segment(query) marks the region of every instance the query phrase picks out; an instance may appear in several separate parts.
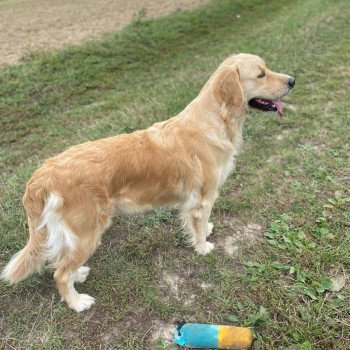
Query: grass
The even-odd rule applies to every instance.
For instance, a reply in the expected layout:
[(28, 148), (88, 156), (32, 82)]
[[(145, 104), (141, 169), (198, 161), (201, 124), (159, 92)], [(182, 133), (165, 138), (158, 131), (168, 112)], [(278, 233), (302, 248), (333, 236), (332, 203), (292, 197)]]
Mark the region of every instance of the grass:
[[(348, 19), (350, 4), (345, 0), (269, 1), (255, 0), (231, 2), (219, 0), (196, 10), (149, 21), (138, 20), (123, 31), (100, 40), (54, 52), (30, 54), (20, 65), (5, 67), (0, 70), (0, 173), (0, 254), (1, 266), (26, 243), (26, 224), (21, 202), (25, 183), (35, 168), (47, 157), (77, 143), (142, 128), (176, 114), (192, 100), (220, 62), (232, 52), (249, 52), (261, 55), (275, 71), (283, 71), (297, 78), (296, 88), (286, 100), (286, 117), (283, 121), (272, 115), (252, 113), (244, 128), (245, 143), (234, 172), (223, 187), (212, 214), (215, 230), (211, 241), (216, 244), (216, 252), (204, 257), (197, 256), (184, 243), (176, 213), (165, 209), (136, 218), (117, 217), (104, 237), (102, 246), (88, 263), (92, 269), (88, 280), (77, 289), (97, 297), (97, 304), (88, 312), (77, 315), (60, 302), (49, 270), (29, 278), (15, 287), (0, 283), (0, 345), (5, 349), (160, 349), (173, 348), (160, 332), (182, 317), (189, 321), (237, 324), (252, 327), (255, 335), (254, 349), (278, 350), (349, 349), (350, 332), (349, 281), (340, 291), (332, 292), (331, 278), (349, 276), (350, 260), (349, 114), (350, 70), (346, 63), (350, 58)], [(234, 250), (233, 255), (226, 252), (228, 245)]]

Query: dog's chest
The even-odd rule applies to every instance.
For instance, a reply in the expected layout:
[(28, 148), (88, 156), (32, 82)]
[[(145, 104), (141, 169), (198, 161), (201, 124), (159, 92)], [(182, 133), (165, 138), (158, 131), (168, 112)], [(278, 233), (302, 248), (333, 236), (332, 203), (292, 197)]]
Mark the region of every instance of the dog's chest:
[(233, 145), (232, 149), (228, 152), (227, 152), (223, 158), (223, 163), (222, 161), (221, 168), (220, 185), (222, 185), (226, 180), (230, 174), (233, 170), (235, 165), (235, 158), (238, 153), (240, 148), (243, 141), (242, 136), (242, 132), (241, 134), (240, 129), (236, 134), (233, 140), (232, 145)]
[(224, 163), (221, 168), (220, 185), (221, 186), (226, 180), (232, 171), (233, 171), (235, 163), (235, 155), (233, 154), (231, 154)]

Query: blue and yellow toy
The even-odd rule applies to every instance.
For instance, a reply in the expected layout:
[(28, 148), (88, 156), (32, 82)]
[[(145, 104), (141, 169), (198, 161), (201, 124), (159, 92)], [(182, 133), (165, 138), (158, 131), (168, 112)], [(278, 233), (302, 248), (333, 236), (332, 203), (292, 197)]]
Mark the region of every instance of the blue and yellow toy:
[(232, 326), (215, 325), (205, 324), (198, 324), (182, 322), (175, 330), (174, 335), (174, 343), (175, 343), (183, 347), (194, 348), (203, 348), (224, 349), (245, 350), (251, 347), (253, 340), (252, 332), (247, 328)]

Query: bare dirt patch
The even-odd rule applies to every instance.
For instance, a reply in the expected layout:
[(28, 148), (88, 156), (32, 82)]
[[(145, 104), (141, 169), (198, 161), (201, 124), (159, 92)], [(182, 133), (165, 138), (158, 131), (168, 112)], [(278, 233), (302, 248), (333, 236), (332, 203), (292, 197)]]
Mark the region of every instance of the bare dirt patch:
[(150, 338), (150, 342), (154, 344), (161, 341), (166, 348), (168, 349), (173, 343), (173, 335), (176, 325), (172, 323), (165, 323), (161, 321), (155, 320), (150, 328), (152, 331), (149, 337)]
[(103, 0), (96, 1), (92, 0), (5, 0), (0, 3), (0, 64), (10, 64), (17, 63), (23, 55), (33, 50), (40, 50), (57, 49), (68, 44), (77, 44), (83, 41), (100, 37), (105, 34), (119, 30), (131, 22), (135, 16), (144, 13), (146, 18), (152, 18), (168, 14), (176, 11), (192, 9), (206, 2), (207, 0)]
[(168, 299), (170, 297), (177, 301), (181, 301), (184, 305), (188, 305), (194, 302), (196, 298), (196, 295), (186, 290), (186, 278), (171, 272), (164, 271), (163, 274), (160, 285), (160, 291), (162, 296), (163, 294), (164, 299)]
[[(227, 256), (232, 257), (236, 257), (239, 253), (243, 246), (248, 247), (253, 244), (256, 244), (260, 237), (263, 229), (261, 225), (254, 223), (250, 223), (245, 226), (234, 228), (233, 234), (229, 236), (220, 237), (218, 241), (218, 245), (224, 252)], [(228, 227), (233, 227), (233, 224), (227, 223)]]
[(239, 248), (239, 247), (237, 244), (237, 239), (231, 236), (226, 236), (225, 239), (224, 243), (223, 248), (226, 254), (230, 256), (234, 256), (237, 252)]

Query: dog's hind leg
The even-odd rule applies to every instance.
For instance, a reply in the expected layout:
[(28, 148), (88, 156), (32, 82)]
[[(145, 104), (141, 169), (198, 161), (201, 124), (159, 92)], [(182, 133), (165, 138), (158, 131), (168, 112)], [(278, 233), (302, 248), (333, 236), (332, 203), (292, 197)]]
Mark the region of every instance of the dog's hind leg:
[(61, 251), (58, 258), (53, 264), (56, 269), (54, 274), (54, 278), (60, 294), (63, 300), (67, 302), (68, 306), (77, 312), (80, 312), (89, 309), (95, 302), (94, 298), (86, 294), (79, 294), (74, 287), (74, 283), (78, 282), (81, 283), (85, 281), (91, 268), (83, 265), (94, 252), (99, 244), (101, 236), (104, 230), (97, 224), (92, 231), (85, 231), (83, 236), (80, 231), (78, 234), (74, 234), (74, 246), (71, 250), (65, 249)]
[(62, 300), (66, 301), (69, 307), (73, 309), (77, 312), (80, 312), (90, 308), (95, 302), (94, 298), (86, 294), (80, 294), (75, 290), (74, 285), (75, 282), (83, 282), (87, 276), (87, 272), (84, 276), (81, 272), (82, 266), (93, 252), (95, 249), (88, 249), (78, 246), (75, 250), (73, 254), (70, 252), (65, 252), (61, 255), (59, 260), (55, 264), (56, 270), (54, 274), (54, 279), (59, 290)]
[(86, 278), (87, 278), (90, 271), (90, 268), (87, 266), (80, 266), (76, 271), (74, 277), (74, 282), (81, 283), (85, 282)]
[(68, 306), (78, 312), (89, 309), (95, 302), (94, 298), (86, 294), (79, 294), (74, 287), (75, 282), (84, 282), (90, 270), (88, 267), (83, 265), (94, 252), (100, 243), (102, 234), (110, 224), (113, 210), (113, 205), (106, 197), (104, 201), (101, 195), (98, 201), (94, 200), (86, 194), (79, 193), (80, 195), (79, 201), (67, 204), (63, 201), (60, 207), (56, 206), (56, 209), (47, 214), (48, 239), (46, 245), (47, 255), (52, 264), (55, 269), (54, 278), (60, 294), (63, 300), (67, 302)]

